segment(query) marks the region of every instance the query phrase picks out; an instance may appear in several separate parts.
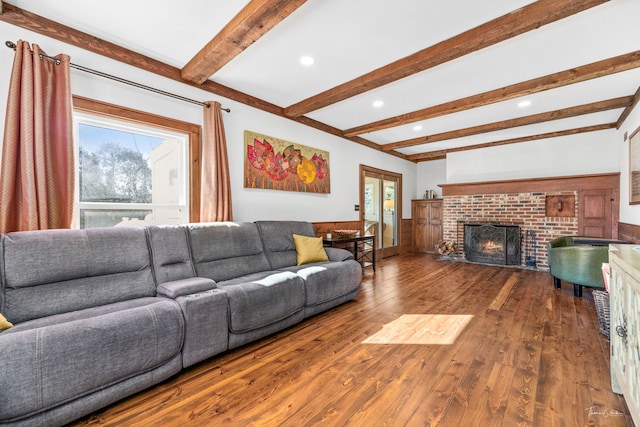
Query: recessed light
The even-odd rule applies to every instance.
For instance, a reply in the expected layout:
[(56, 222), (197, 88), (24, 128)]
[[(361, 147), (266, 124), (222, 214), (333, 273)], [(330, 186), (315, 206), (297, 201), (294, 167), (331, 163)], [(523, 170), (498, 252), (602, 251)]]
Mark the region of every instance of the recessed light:
[(524, 100), (520, 102), (516, 105), (520, 108), (525, 108), (531, 105), (531, 101), (529, 100)]
[(308, 66), (313, 65), (315, 62), (315, 58), (314, 58), (310, 56), (302, 56), (300, 59), (300, 63), (303, 65)]
[(413, 130), (416, 131), (422, 130), (422, 126), (420, 125), (415, 125), (414, 127), (413, 125)]
[(373, 107), (379, 108), (383, 106), (384, 104), (385, 103), (381, 100), (376, 100), (372, 103)]

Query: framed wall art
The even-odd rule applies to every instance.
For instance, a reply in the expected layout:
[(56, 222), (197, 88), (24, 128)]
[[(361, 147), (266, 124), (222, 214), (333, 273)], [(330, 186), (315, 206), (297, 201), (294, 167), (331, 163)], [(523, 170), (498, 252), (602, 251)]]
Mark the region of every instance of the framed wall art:
[(330, 194), (330, 175), (329, 152), (299, 144), (245, 130), (244, 135), (244, 188), (252, 188)]
[(629, 204), (640, 204), (640, 128), (637, 128), (629, 139)]

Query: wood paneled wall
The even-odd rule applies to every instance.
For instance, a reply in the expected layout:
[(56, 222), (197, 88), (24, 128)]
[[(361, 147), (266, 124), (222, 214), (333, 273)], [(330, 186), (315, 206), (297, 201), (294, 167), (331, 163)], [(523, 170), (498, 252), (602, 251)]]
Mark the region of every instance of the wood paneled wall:
[(621, 240), (628, 241), (633, 243), (640, 244), (640, 225), (629, 224), (620, 222), (618, 225), (618, 238)]
[(346, 229), (359, 230), (362, 232), (363, 230), (361, 221), (337, 221), (333, 222), (314, 222), (313, 224), (315, 228), (317, 236), (324, 236), (328, 233), (330, 233), (334, 230)]
[[(336, 221), (334, 222), (313, 222), (317, 236), (324, 236), (336, 229), (357, 229), (362, 232), (363, 229), (360, 221)], [(413, 226), (413, 222), (412, 219), (402, 219), (400, 241), (399, 240), (400, 248), (400, 254), (403, 254), (412, 252)]]

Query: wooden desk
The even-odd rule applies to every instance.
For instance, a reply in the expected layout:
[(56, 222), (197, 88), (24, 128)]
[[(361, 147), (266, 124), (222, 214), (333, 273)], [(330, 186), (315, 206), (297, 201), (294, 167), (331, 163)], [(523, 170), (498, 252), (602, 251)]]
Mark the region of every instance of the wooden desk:
[(330, 247), (342, 248), (350, 251), (353, 255), (355, 260), (359, 262), (364, 267), (371, 265), (374, 272), (376, 259), (375, 250), (375, 235), (367, 235), (349, 238), (338, 238), (334, 237), (330, 238), (323, 238), (323, 246)]

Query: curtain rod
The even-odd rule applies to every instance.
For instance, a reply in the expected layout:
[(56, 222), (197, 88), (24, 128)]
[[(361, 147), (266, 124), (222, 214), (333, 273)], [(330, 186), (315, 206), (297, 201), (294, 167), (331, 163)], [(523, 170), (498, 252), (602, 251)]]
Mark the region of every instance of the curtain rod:
[[(163, 95), (180, 100), (191, 103), (208, 107), (212, 106), (208, 103), (199, 101), (168, 92), (155, 88), (138, 83), (122, 78), (82, 66), (76, 64), (70, 63), (70, 67), (82, 71), (122, 83)], [(17, 46), (13, 41), (6, 41), (5, 45), (15, 51)], [(56, 61), (56, 64), (60, 64), (60, 59), (42, 54), (40, 54), (41, 59), (44, 57)], [(220, 108), (227, 112), (231, 112), (230, 108)]]

